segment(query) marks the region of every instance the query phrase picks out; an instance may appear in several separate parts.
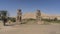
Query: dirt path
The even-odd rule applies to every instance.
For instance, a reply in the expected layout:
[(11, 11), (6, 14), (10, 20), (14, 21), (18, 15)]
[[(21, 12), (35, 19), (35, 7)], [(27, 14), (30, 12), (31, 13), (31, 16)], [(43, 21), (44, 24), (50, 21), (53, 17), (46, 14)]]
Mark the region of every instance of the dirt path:
[(0, 30), (0, 34), (60, 34), (60, 25), (19, 25), (15, 26), (7, 26)]

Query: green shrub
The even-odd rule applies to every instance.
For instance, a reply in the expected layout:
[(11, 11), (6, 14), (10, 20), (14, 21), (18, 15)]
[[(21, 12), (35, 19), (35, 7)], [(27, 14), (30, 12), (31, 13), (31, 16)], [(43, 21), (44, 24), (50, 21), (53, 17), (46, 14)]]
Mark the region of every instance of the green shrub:
[(54, 18), (54, 21), (57, 21), (57, 18)]
[(12, 22), (16, 22), (16, 18), (12, 18), (10, 19)]
[(42, 21), (51, 22), (54, 20), (52, 19), (42, 19)]

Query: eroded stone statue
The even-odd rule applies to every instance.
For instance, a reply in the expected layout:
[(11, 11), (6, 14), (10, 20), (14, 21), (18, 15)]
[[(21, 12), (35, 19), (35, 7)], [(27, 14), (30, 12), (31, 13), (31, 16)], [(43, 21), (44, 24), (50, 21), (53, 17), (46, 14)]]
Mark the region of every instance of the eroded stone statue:
[(22, 14), (21, 9), (18, 9), (17, 13), (17, 17), (16, 21), (19, 25), (20, 22), (21, 25), (22, 19)]

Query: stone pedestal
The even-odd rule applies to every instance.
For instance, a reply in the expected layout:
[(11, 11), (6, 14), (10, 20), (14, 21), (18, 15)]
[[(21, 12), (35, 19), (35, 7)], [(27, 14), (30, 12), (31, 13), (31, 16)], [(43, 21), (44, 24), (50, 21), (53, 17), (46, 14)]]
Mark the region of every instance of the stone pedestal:
[(42, 21), (38, 21), (37, 24), (44, 24), (44, 22)]

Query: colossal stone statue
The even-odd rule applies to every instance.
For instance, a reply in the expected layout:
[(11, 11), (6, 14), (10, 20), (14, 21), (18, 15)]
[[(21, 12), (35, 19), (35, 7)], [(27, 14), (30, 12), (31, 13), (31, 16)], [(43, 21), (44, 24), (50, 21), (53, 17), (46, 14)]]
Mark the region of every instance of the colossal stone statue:
[(41, 21), (41, 14), (40, 10), (37, 10), (36, 15), (36, 20), (38, 23), (38, 25)]
[(41, 14), (40, 10), (37, 10), (36, 15), (36, 19), (39, 20), (41, 19)]
[(22, 14), (21, 9), (18, 9), (17, 13), (17, 17), (16, 21), (20, 23), (22, 22)]

